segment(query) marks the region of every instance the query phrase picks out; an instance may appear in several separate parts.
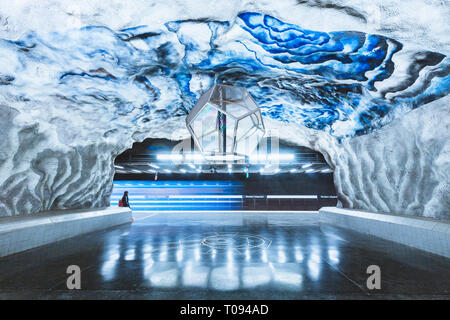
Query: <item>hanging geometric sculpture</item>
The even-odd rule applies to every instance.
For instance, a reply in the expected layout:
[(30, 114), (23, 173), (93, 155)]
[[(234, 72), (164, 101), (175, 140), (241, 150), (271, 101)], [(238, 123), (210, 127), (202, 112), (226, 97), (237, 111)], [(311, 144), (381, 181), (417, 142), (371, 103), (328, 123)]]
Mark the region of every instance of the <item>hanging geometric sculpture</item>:
[(202, 153), (207, 154), (226, 154), (249, 155), (253, 152), (264, 135), (265, 131), (260, 109), (251, 96), (245, 88), (226, 85), (216, 84), (202, 95), (189, 114), (186, 119), (186, 125), (192, 136), (195, 143)]

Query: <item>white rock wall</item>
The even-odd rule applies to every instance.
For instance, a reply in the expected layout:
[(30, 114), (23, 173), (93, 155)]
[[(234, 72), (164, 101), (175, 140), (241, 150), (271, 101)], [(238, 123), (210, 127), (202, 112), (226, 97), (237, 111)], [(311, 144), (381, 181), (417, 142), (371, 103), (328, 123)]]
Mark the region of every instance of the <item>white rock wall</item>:
[(431, 217), (450, 220), (450, 100), (448, 96), (410, 112), (373, 133), (366, 135), (344, 140), (337, 150), (333, 150), (334, 156), (332, 160), (335, 166), (334, 179), (339, 198), (344, 207), (362, 209), (370, 211)]

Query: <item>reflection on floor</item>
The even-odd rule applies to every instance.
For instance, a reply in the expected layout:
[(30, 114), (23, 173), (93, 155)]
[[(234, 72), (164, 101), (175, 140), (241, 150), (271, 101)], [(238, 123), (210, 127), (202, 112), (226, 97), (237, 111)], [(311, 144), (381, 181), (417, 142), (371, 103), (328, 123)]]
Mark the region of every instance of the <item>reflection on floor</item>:
[[(450, 295), (450, 260), (386, 241), (334, 228), (321, 226), (317, 223), (317, 215), (312, 213), (181, 213), (138, 213), (133, 224), (77, 237), (8, 257), (0, 259), (0, 298), (92, 298), (107, 299), (111, 298), (132, 299), (136, 298), (161, 299), (297, 299), (320, 298), (419, 298), (428, 297), (449, 299)], [(67, 266), (76, 264), (81, 268), (81, 290), (66, 290)], [(368, 265), (378, 265), (381, 269), (381, 290), (369, 290), (366, 285)]]

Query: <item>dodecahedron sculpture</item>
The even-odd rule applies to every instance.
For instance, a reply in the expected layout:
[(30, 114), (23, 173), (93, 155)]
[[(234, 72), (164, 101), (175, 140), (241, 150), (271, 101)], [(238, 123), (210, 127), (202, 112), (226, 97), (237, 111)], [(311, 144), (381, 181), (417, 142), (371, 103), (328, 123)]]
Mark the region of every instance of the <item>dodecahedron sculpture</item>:
[(231, 154), (250, 155), (255, 149), (265, 132), (263, 121), (259, 107), (245, 88), (226, 85), (216, 84), (202, 95), (189, 114), (186, 119), (186, 124), (197, 146), (202, 153), (213, 154)]

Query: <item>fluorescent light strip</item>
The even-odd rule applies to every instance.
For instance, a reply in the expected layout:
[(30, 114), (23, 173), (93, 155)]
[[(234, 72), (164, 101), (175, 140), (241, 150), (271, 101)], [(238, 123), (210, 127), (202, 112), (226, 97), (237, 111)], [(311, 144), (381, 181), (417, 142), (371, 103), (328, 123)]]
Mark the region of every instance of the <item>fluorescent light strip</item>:
[(250, 154), (249, 159), (251, 162), (258, 161), (256, 162), (263, 161), (281, 160), (285, 161), (288, 160), (292, 160), (295, 158), (294, 154), (261, 154), (257, 155), (251, 155)]
[(204, 159), (203, 155), (201, 154), (186, 154), (185, 157), (186, 160), (201, 161), (205, 160)]
[[(170, 203), (164, 204), (144, 205), (135, 205), (131, 204), (131, 208), (136, 208), (137, 212), (140, 208), (169, 208), (174, 207), (174, 208), (178, 207), (182, 208), (187, 207), (198, 208), (200, 203), (201, 204), (209, 204), (213, 207), (221, 207), (220, 204), (216, 204), (205, 201), (198, 201), (200, 202), (190, 204), (184, 203)], [(222, 204), (226, 204), (228, 203), (224, 203)]]
[(169, 195), (169, 198), (173, 199), (182, 198), (189, 198), (193, 199), (200, 198), (211, 198), (224, 199), (228, 198), (233, 199), (240, 199), (244, 196), (240, 195)]
[(317, 195), (267, 195), (268, 200), (269, 199), (271, 198), (278, 199), (317, 199)]
[(181, 161), (183, 160), (183, 155), (181, 154), (159, 154), (155, 157), (157, 157), (157, 160), (162, 160)]
[[(188, 201), (184, 201), (180, 202), (176, 201), (158, 201), (150, 202), (148, 203), (152, 203), (169, 204), (178, 205), (186, 203), (240, 203), (240, 201), (232, 200), (227, 201), (225, 200), (208, 200), (210, 201), (204, 200), (200, 200), (194, 201), (196, 200), (192, 200)], [(136, 205), (132, 204), (132, 207), (140, 208), (149, 207), (156, 207), (153, 205)]]
[[(240, 201), (238, 200), (190, 200), (178, 199), (174, 199), (172, 200), (157, 200), (137, 201), (133, 201), (133, 204), (137, 204), (156, 203), (171, 203), (175, 204), (186, 203), (240, 203)], [(117, 199), (116, 201), (111, 201), (111, 203), (118, 203)], [(137, 207), (143, 207), (138, 205)]]
[(240, 210), (232, 209), (226, 210), (222, 209), (214, 210), (208, 209), (200, 210), (196, 210), (183, 209), (179, 210), (141, 210), (133, 212), (133, 214), (152, 213), (165, 213), (163, 214), (172, 213), (196, 213), (203, 214), (207, 211), (209, 213), (225, 213), (234, 214), (238, 213), (249, 214), (255, 213), (258, 214), (262, 213), (275, 214), (296, 214), (311, 213), (318, 214), (318, 211), (302, 210), (287, 210), (283, 211), (273, 210)]
[(205, 159), (209, 161), (233, 161), (244, 160), (245, 158), (244, 156), (236, 155), (208, 155), (204, 157), (206, 158)]
[[(134, 195), (136, 196), (129, 196), (129, 198), (130, 200), (135, 199), (145, 199), (145, 196), (144, 195), (140, 196), (138, 195)], [(123, 197), (121, 196), (111, 196), (111, 199), (120, 199)]]
[(294, 154), (269, 154), (268, 157), (269, 160), (293, 160), (294, 158)]

